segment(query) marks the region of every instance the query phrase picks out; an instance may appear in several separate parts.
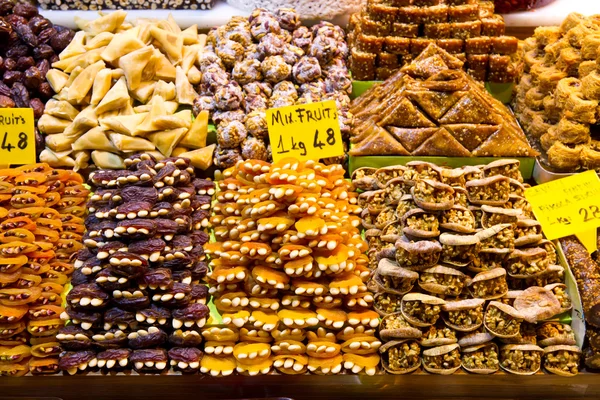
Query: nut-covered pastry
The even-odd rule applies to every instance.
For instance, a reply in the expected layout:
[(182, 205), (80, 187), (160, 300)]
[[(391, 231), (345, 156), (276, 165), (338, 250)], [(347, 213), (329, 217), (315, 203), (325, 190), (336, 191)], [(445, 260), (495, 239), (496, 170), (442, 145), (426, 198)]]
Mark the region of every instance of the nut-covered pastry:
[(423, 354), (422, 361), (423, 367), (427, 372), (444, 375), (448, 375), (453, 373), (461, 367), (461, 357), (459, 345), (455, 343), (431, 348), (423, 351), (422, 356)]
[(420, 288), (430, 293), (448, 296), (459, 296), (467, 285), (467, 276), (463, 273), (453, 268), (446, 267), (441, 265), (439, 265), (423, 270), (420, 274), (418, 283)]
[(542, 323), (536, 330), (538, 340), (537, 345), (544, 347), (558, 345), (575, 345), (575, 338), (573, 330), (571, 326), (558, 322), (551, 321)]
[(513, 337), (519, 335), (520, 325), (524, 317), (519, 311), (512, 307), (496, 301), (492, 301), (487, 306), (484, 317), (484, 325), (489, 332), (498, 337), (507, 338)]
[(445, 301), (439, 298), (425, 294), (415, 293), (410, 293), (403, 296), (401, 303), (401, 310), (405, 319), (412, 324), (419, 327), (426, 327), (435, 324), (439, 317), (441, 312), (441, 306), (445, 304)]
[[(491, 374), (499, 369), (499, 345), (533, 345), (574, 344), (574, 338), (570, 326), (555, 322), (542, 325), (543, 321), (573, 306), (564, 282), (564, 268), (554, 263), (558, 261), (556, 250), (551, 242), (543, 239), (542, 227), (534, 218), (527, 200), (514, 192), (522, 193), (525, 187), (515, 159), (478, 166), (471, 166), (454, 169), (442, 168), (430, 163), (415, 161), (403, 166), (358, 169), (354, 175), (356, 182), (370, 189), (358, 195), (358, 204), (364, 208), (360, 216), (365, 229), (365, 240), (369, 246), (367, 266), (372, 272), (372, 278), (367, 287), (376, 292), (373, 298), (373, 308), (382, 318), (378, 333), (383, 341), (398, 341), (406, 345), (416, 339), (423, 348), (458, 343), (461, 349), (470, 349), (459, 357), (470, 373)], [(449, 209), (433, 211), (421, 208), (414, 199), (415, 185), (423, 181), (431, 182), (429, 186), (447, 189), (442, 182), (465, 198)], [(496, 205), (471, 203), (467, 186), (475, 188), (471, 194), (478, 203), (480, 187), (485, 196), (492, 195), (494, 183), (502, 182), (508, 196), (508, 201)], [(596, 362), (592, 351), (586, 358), (592, 366)], [(386, 225), (374, 225), (385, 214)], [(312, 290), (326, 290), (322, 285), (313, 285)], [(395, 216), (389, 216), (390, 209), (395, 209)], [(401, 368), (398, 373), (407, 373)]]
[(576, 346), (562, 345), (554, 345), (544, 348), (544, 358), (543, 363), (544, 367), (548, 372), (563, 376), (573, 376), (578, 374), (581, 355), (582, 353), (580, 349)]
[(417, 370), (421, 365), (421, 360), (420, 356), (421, 352), (421, 348), (417, 340), (409, 339), (391, 341), (386, 343), (378, 349), (382, 358), (382, 365), (385, 370), (392, 374), (406, 374)]
[(395, 256), (399, 266), (406, 268), (424, 268), (435, 265), (439, 261), (440, 254), (443, 249), (439, 242), (432, 240), (424, 240), (412, 241), (405, 236), (401, 236), (395, 243)]
[(499, 370), (499, 353), (498, 346), (493, 342), (489, 342), (482, 344), (461, 348), (462, 358), (462, 367), (469, 372), (477, 374), (492, 374)]
[(544, 350), (536, 345), (520, 345), (505, 345), (500, 348), (500, 367), (510, 373), (518, 375), (532, 375), (538, 372), (541, 366)]
[(401, 267), (392, 261), (384, 257), (380, 262), (373, 279), (379, 288), (381, 290), (395, 294), (404, 294), (411, 291), (419, 277), (418, 273)]
[(479, 299), (466, 299), (468, 300), (449, 301), (442, 306), (444, 322), (451, 328), (463, 332), (470, 332), (479, 328), (483, 323), (484, 311), (483, 313), (485, 300)]

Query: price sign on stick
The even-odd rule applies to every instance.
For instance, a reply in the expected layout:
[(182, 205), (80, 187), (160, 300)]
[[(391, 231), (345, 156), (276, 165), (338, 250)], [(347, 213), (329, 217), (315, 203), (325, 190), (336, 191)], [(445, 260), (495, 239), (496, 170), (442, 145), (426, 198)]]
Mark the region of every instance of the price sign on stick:
[(596, 230), (600, 225), (600, 180), (595, 171), (588, 171), (529, 188), (525, 192), (525, 197), (530, 203), (536, 218), (540, 223), (547, 238), (551, 240), (571, 235), (576, 235), (591, 253), (597, 249), (596, 240)]
[(36, 163), (36, 155), (35, 146), (36, 146), (34, 129), (35, 125), (33, 109), (29, 108), (2, 108), (0, 111), (0, 164), (4, 165), (25, 164)]
[(301, 160), (317, 160), (323, 158), (339, 156), (344, 154), (343, 144), (338, 119), (338, 114), (335, 100), (270, 109), (266, 110), (267, 123), (273, 158), (274, 162), (287, 157), (294, 157)]

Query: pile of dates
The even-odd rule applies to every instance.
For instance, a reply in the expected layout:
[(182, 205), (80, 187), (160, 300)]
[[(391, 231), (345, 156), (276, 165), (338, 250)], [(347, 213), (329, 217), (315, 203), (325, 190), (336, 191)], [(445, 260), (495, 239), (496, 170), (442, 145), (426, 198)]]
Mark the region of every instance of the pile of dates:
[(208, 272), (203, 247), (208, 240), (209, 216), (214, 185), (212, 181), (196, 178), (188, 158), (167, 158), (158, 162), (149, 154), (131, 156), (124, 160), (127, 170), (99, 170), (90, 174), (90, 183), (95, 191), (87, 205), (88, 215), (85, 221), (86, 232), (83, 241), (86, 247), (77, 253), (71, 290), (66, 297), (67, 308), (64, 317), (72, 323), (59, 331), (57, 338), (64, 350), (60, 359), (60, 368), (70, 374), (97, 369), (114, 371), (134, 368), (137, 372), (160, 373), (172, 367), (177, 371), (192, 373), (199, 370), (202, 353), (198, 348), (202, 341), (199, 331), (207, 321), (210, 312), (206, 304), (209, 288), (200, 282)]
[(374, 300), (366, 284), (370, 274), (368, 267), (367, 244), (361, 237), (359, 229), (361, 208), (357, 205), (358, 195), (344, 178), (344, 170), (339, 164), (327, 166), (313, 161), (300, 162), (294, 159), (284, 159), (272, 164), (258, 160), (243, 161), (224, 171), (211, 220), (217, 242), (205, 245), (205, 250), (210, 256), (211, 271), (206, 278), (216, 307), (222, 315), (222, 325), (203, 328), (202, 334), (205, 340), (205, 355), (201, 363), (201, 372), (215, 376), (226, 376), (236, 372), (250, 376), (277, 372), (292, 375), (311, 373), (321, 375), (360, 373), (371, 375), (377, 373), (380, 359), (378, 352), (381, 342), (375, 336), (375, 330), (379, 324), (379, 315), (370, 308)]
[(33, 108), (36, 120), (42, 116), (46, 101), (54, 95), (54, 91), (46, 81), (46, 74), (54, 61), (58, 61), (58, 55), (70, 42), (74, 35), (74, 31), (58, 25), (53, 25), (50, 21), (39, 14), (37, 7), (28, 3), (15, 2), (8, 0), (0, 0), (0, 74), (1, 78), (0, 87), (0, 108)]
[(64, 324), (60, 317), (63, 311), (61, 295), (74, 268), (69, 259), (82, 247), (84, 204), (89, 192), (84, 186), (80, 175), (70, 171), (52, 169), (46, 164), (34, 164), (12, 169), (0, 169), (0, 376), (22, 376), (30, 372), (35, 375), (58, 373), (60, 348), (54, 337)]

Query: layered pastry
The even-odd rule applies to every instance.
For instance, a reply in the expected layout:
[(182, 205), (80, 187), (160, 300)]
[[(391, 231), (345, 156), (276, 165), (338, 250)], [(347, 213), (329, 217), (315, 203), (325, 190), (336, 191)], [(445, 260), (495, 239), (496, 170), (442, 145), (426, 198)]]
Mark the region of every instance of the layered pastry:
[(435, 44), (431, 44), (410, 63), (406, 65), (380, 85), (374, 86), (352, 102), (350, 112), (356, 116), (351, 138), (352, 147), (349, 154), (356, 156), (371, 155), (438, 156), (481, 157), (485, 156), (500, 157), (526, 157), (538, 154), (528, 143), (524, 134), (509, 109), (486, 92), (483, 87), (461, 69), (465, 63)]
[(424, 49), (431, 44), (436, 44), (464, 61), (464, 68), (475, 80), (495, 82), (511, 82), (516, 79), (517, 73), (515, 56), (518, 46), (518, 39), (504, 35), (505, 28), (502, 16), (495, 14), (493, 1), (467, 1), (445, 0), (428, 1), (390, 0), (368, 0), (361, 11), (351, 16), (349, 24), (349, 43), (351, 51), (350, 65), (353, 76), (358, 80), (385, 80), (401, 67), (409, 63)]

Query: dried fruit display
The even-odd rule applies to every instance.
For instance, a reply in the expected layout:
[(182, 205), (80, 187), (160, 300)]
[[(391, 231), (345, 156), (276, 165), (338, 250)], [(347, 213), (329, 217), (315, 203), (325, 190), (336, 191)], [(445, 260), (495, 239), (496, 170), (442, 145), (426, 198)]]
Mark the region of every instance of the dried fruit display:
[(199, 331), (209, 317), (207, 303), (208, 287), (200, 282), (207, 272), (203, 245), (207, 242), (211, 201), (215, 188), (213, 181), (196, 178), (189, 159), (173, 157), (157, 161), (151, 154), (132, 155), (124, 160), (127, 170), (100, 170), (92, 172), (89, 179), (95, 191), (87, 205), (86, 231), (82, 241), (86, 246), (77, 252), (71, 290), (66, 297), (67, 307), (62, 317), (71, 322), (55, 336), (65, 352), (60, 357), (60, 369), (70, 374), (92, 369), (109, 370), (133, 369), (139, 372), (162, 372), (170, 368), (187, 373), (198, 371), (203, 353), (198, 349), (202, 340)]
[[(586, 367), (595, 370), (600, 369), (600, 301), (598, 297), (599, 290), (598, 286), (600, 273), (600, 255), (597, 251), (591, 255), (575, 236), (572, 236), (560, 239), (560, 244), (565, 254), (565, 257), (575, 277), (581, 296), (586, 325), (586, 342), (584, 350), (584, 359)], [(552, 327), (547, 327), (549, 339), (556, 336), (564, 336), (563, 332)], [(552, 345), (557, 344), (552, 341)]]
[(375, 86), (352, 101), (350, 111), (355, 117), (355, 123), (351, 133), (351, 155), (396, 155), (478, 157), (485, 156), (504, 157), (508, 156), (519, 157), (534, 156), (538, 154), (530, 147), (524, 134), (509, 109), (486, 92), (483, 87), (462, 70), (463, 62), (436, 45), (431, 43), (411, 64), (405, 66), (383, 83)]
[(350, 19), (348, 41), (351, 48), (350, 63), (353, 77), (358, 80), (385, 80), (394, 74), (396, 70), (409, 63), (431, 44), (436, 44), (462, 60), (464, 69), (476, 80), (495, 82), (514, 82), (518, 74), (515, 60), (518, 47), (518, 38), (504, 35), (505, 27), (502, 16), (494, 14), (494, 1), (440, 0), (368, 0), (361, 12), (352, 15)]
[(504, 159), (482, 166), (468, 166), (453, 169), (441, 167), (427, 162), (413, 161), (404, 166), (357, 169), (353, 175), (353, 184), (363, 191), (357, 198), (368, 245), (369, 268), (375, 271), (368, 285), (375, 293), (373, 307), (383, 318), (379, 327), (379, 335), (386, 343), (380, 347), (383, 368), (391, 374), (405, 374), (419, 369), (438, 374), (452, 374), (462, 366), (466, 371), (477, 374), (490, 374), (502, 369), (511, 373), (525, 375), (535, 374), (543, 367), (549, 372), (567, 376), (576, 374), (581, 351), (576, 347), (574, 333), (569, 325), (556, 321), (554, 317), (573, 308), (564, 283), (564, 268), (557, 264), (557, 254), (553, 243), (544, 239), (540, 224), (535, 220), (531, 207), (522, 194), (527, 186), (523, 181), (517, 160)]
[(82, 10), (99, 11), (105, 9), (141, 9), (156, 10), (163, 9), (207, 10), (212, 8), (213, 0), (160, 0), (130, 1), (104, 0), (101, 4), (93, 0), (40, 0), (39, 3), (43, 9), (60, 10)]
[(165, 21), (138, 20), (135, 25), (125, 21), (126, 11), (116, 11), (92, 21), (78, 21), (81, 29), (60, 55), (46, 76), (51, 87), (57, 94), (46, 106), (45, 112), (38, 124), (39, 131), (45, 134), (46, 147), (39, 158), (53, 166), (62, 166), (77, 170), (92, 165), (106, 169), (125, 169), (123, 158), (142, 151), (159, 159), (172, 156), (182, 156), (190, 159), (194, 167), (205, 169), (211, 165), (214, 146), (206, 146), (208, 115), (202, 114), (193, 119), (191, 107), (197, 94), (192, 85), (200, 82), (201, 74), (198, 68), (206, 39), (206, 35), (198, 34), (196, 24), (182, 31), (171, 17)]
[[(215, 164), (221, 169), (232, 168), (238, 161), (248, 159), (271, 160), (271, 155), (265, 109), (329, 100), (334, 100), (337, 105), (342, 136), (347, 140), (352, 124), (352, 116), (348, 111), (352, 86), (349, 72), (346, 65), (347, 51), (344, 29), (324, 21), (310, 28), (301, 26), (300, 17), (294, 9), (283, 8), (273, 13), (258, 8), (247, 18), (235, 17), (226, 24), (209, 32), (206, 49), (199, 59), (202, 78), (198, 88), (199, 95), (194, 102), (194, 115), (206, 110), (217, 129), (218, 145), (215, 154)], [(340, 162), (343, 158), (329, 161)]]
[(560, 26), (537, 27), (533, 36), (525, 40), (520, 50), (524, 72), (516, 88), (512, 106), (520, 122), (532, 143), (542, 151), (544, 163), (553, 169), (559, 171), (573, 171), (581, 169), (596, 169), (600, 167), (600, 144), (593, 134), (597, 121), (597, 110), (600, 99), (600, 76), (597, 59), (600, 40), (600, 24), (597, 19), (585, 17), (576, 13), (570, 13)]
[[(45, 103), (56, 93), (46, 81), (46, 74), (51, 69), (51, 64), (58, 60), (58, 56), (73, 38), (75, 32), (60, 25), (55, 25), (50, 21), (39, 14), (36, 6), (25, 2), (15, 2), (8, 0), (1, 0), (0, 5), (0, 58), (0, 108), (32, 108), (36, 121), (43, 115)], [(43, 139), (36, 133), (38, 152), (43, 148)]]
[(55, 336), (64, 323), (59, 319), (63, 310), (61, 296), (74, 268), (71, 258), (82, 247), (84, 204), (89, 193), (80, 175), (71, 171), (55, 170), (44, 164), (34, 164), (0, 171), (0, 375), (21, 376), (30, 372), (35, 375), (52, 374), (59, 372), (58, 366), (60, 349)]
[(206, 327), (202, 332), (205, 342), (205, 355), (201, 363), (201, 372), (216, 376), (226, 376), (236, 372), (245, 375), (267, 374), (271, 371), (295, 375), (308, 372), (320, 375), (340, 374), (344, 371), (372, 375), (378, 371), (380, 341), (375, 335), (375, 329), (379, 324), (379, 315), (371, 309), (374, 297), (365, 284), (371, 273), (366, 255), (367, 243), (361, 238), (359, 230), (361, 209), (357, 204), (358, 196), (349, 182), (344, 179), (344, 169), (339, 165), (326, 165), (312, 161), (302, 162), (288, 158), (272, 164), (259, 160), (240, 161), (233, 167), (224, 171), (224, 179), (218, 183), (219, 190), (211, 222), (217, 242), (206, 245), (205, 250), (211, 257), (209, 265), (211, 269), (206, 278), (216, 307), (222, 315), (223, 325)]

